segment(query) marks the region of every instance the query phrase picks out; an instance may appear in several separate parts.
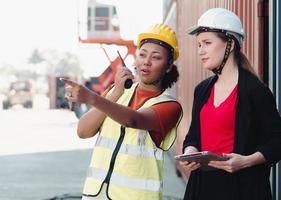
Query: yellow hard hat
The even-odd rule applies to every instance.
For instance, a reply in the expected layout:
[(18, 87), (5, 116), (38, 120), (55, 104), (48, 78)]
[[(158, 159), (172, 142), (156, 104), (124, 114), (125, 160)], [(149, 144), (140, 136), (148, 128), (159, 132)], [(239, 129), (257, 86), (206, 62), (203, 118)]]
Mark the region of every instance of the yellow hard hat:
[(179, 51), (177, 39), (176, 34), (170, 27), (164, 24), (158, 24), (151, 26), (146, 32), (140, 33), (138, 36), (137, 45), (138, 49), (142, 43), (143, 40), (150, 39), (155, 39), (163, 42), (167, 44), (171, 47), (174, 52), (174, 58), (172, 59), (176, 60), (177, 59), (179, 55)]

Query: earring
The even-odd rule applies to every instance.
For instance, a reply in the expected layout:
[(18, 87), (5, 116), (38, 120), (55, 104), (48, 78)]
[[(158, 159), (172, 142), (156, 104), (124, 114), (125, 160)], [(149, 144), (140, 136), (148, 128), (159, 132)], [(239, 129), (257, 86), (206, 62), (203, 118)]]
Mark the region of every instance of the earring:
[(170, 72), (172, 68), (170, 66), (167, 70), (166, 68), (166, 73), (169, 73)]

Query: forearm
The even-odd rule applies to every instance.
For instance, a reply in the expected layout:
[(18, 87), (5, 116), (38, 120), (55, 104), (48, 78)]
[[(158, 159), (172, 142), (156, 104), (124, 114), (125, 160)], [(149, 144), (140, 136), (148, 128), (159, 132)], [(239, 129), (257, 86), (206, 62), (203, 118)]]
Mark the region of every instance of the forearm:
[(183, 150), (181, 151), (185, 152), (185, 148), (191, 146), (192, 146), (198, 150), (199, 152), (200, 147), (199, 149), (198, 141), (196, 135), (196, 131), (193, 129), (195, 129), (193, 123), (193, 122), (192, 120), (190, 128), (187, 134), (183, 143)]
[(92, 105), (107, 116), (126, 127), (139, 128), (149, 128), (149, 126), (144, 126), (146, 120), (141, 113), (130, 108), (116, 103), (97, 95), (95, 97), (91, 99), (91, 103), (90, 104)]
[(247, 167), (251, 167), (257, 165), (262, 164), (266, 162), (266, 160), (263, 155), (259, 152), (255, 152), (257, 153), (254, 153), (250, 155), (246, 156), (245, 163), (245, 168)]
[[(105, 113), (102, 112), (94, 107), (81, 117), (78, 123), (77, 133), (80, 138), (88, 138), (94, 136), (98, 131), (101, 125), (106, 117)], [(119, 98), (121, 95), (114, 92), (113, 92), (107, 96), (106, 97), (109, 101), (116, 102)]]

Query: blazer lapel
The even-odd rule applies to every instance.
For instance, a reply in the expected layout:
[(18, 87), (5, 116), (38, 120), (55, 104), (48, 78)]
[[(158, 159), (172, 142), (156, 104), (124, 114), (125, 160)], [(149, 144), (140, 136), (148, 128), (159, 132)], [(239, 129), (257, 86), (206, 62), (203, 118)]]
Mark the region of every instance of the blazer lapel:
[(218, 78), (218, 76), (214, 75), (216, 76), (210, 77), (210, 78), (206, 85), (204, 85), (204, 89), (203, 87), (200, 92), (202, 92), (198, 95), (201, 97), (198, 98), (200, 101), (198, 105), (199, 112), (201, 110), (204, 104), (205, 104), (209, 97), (213, 86), (217, 80)]

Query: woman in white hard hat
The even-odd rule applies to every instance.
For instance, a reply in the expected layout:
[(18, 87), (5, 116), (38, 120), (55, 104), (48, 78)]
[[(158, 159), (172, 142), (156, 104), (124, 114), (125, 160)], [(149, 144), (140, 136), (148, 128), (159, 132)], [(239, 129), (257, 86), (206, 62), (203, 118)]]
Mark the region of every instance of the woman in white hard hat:
[(185, 154), (201, 151), (208, 151), (219, 154), (227, 159), (226, 161), (210, 161), (207, 165), (203, 163), (182, 161), (181, 164), (190, 175), (187, 186), (184, 199), (195, 200), (268, 200), (272, 199), (269, 178), (271, 165), (281, 160), (281, 119), (276, 107), (275, 100), (269, 88), (261, 82), (255, 74), (247, 59), (240, 50), (245, 37), (245, 33), (239, 18), (231, 11), (221, 8), (214, 8), (205, 12), (200, 18), (196, 27), (192, 28), (188, 33), (197, 37), (199, 58), (204, 68), (213, 71), (215, 75), (201, 82), (195, 89), (191, 124), (183, 145), (183, 150)]
[(178, 79), (178, 75), (177, 67), (173, 64), (179, 55), (177, 40), (175, 32), (168, 26), (163, 24), (156, 24), (147, 31), (139, 34), (137, 43), (138, 49), (135, 62), (137, 78), (135, 82), (130, 89), (124, 89), (125, 80), (134, 79), (129, 69), (120, 66), (115, 77), (115, 82), (114, 86), (107, 94), (104, 98), (89, 90), (85, 87), (69, 80), (64, 80), (67, 85), (68, 98), (70, 101), (91, 104), (94, 108), (87, 113), (79, 120), (78, 129), (78, 135), (82, 138), (88, 138), (98, 134), (83, 192), (83, 200), (102, 199), (127, 200), (153, 200), (162, 199), (163, 185), (163, 153), (171, 147), (176, 137), (176, 129), (182, 115), (182, 109), (179, 103), (170, 95), (165, 90), (173, 85)]

